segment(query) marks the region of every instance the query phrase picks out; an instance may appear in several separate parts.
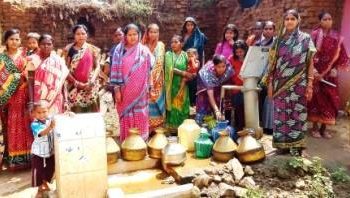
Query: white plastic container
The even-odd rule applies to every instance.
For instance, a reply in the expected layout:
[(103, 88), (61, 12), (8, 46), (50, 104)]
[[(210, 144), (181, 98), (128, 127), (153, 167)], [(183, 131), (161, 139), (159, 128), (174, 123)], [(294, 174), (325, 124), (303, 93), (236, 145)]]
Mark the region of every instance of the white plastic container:
[(198, 139), (200, 132), (200, 128), (198, 124), (192, 119), (187, 119), (179, 126), (178, 131), (179, 143), (185, 147), (187, 151), (191, 151), (190, 152), (194, 151), (194, 142), (197, 138)]

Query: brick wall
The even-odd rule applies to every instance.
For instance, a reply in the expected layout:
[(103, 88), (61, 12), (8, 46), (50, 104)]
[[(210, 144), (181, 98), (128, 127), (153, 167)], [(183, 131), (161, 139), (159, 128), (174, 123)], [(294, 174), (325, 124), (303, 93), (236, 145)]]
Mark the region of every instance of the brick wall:
[[(213, 3), (205, 6), (200, 6), (203, 0), (155, 0), (155, 6), (153, 15), (148, 18), (136, 19), (139, 24), (145, 25), (151, 22), (159, 23), (161, 30), (160, 38), (168, 45), (172, 35), (181, 31), (183, 21), (186, 16), (195, 16), (202, 31), (206, 34), (209, 39), (209, 43), (206, 47), (207, 57), (211, 56), (217, 42), (222, 39), (222, 33), (224, 26), (228, 23), (234, 23), (239, 27), (241, 35), (254, 24), (257, 19), (279, 21), (286, 10), (292, 8), (297, 8), (301, 13), (302, 18), (301, 29), (309, 32), (318, 22), (317, 14), (322, 10), (328, 11), (333, 15), (335, 22), (335, 27), (339, 29), (341, 20), (343, 0), (263, 0), (257, 8), (241, 9), (236, 0), (217, 0)], [(115, 16), (109, 19), (102, 20), (97, 14), (95, 9), (88, 7), (82, 8), (74, 13), (66, 14), (66, 10), (61, 10), (61, 8), (53, 7), (45, 9), (41, 8), (34, 8), (24, 9), (19, 6), (0, 0), (0, 26), (3, 31), (12, 27), (18, 27), (22, 32), (23, 39), (27, 32), (32, 31), (36, 31), (40, 33), (49, 33), (54, 36), (56, 47), (62, 47), (71, 41), (72, 36), (71, 29), (72, 25), (81, 18), (87, 19), (95, 29), (95, 35), (90, 37), (90, 41), (102, 48), (109, 47), (111, 43), (111, 35), (117, 26), (121, 26), (133, 21), (133, 20)]]

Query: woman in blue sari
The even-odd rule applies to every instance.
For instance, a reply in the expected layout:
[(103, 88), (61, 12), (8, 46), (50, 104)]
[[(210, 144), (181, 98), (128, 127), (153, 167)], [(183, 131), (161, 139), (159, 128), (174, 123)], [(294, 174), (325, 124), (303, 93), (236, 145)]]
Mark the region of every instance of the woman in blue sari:
[[(197, 49), (198, 54), (200, 63), (203, 64), (205, 59), (204, 52), (204, 47), (208, 39), (207, 38), (200, 30), (194, 18), (192, 17), (187, 17), (183, 26), (181, 33), (184, 40), (183, 50), (186, 51), (190, 48), (194, 48)], [(196, 100), (196, 96), (195, 94), (197, 90), (196, 88), (197, 84), (196, 82), (196, 78), (192, 79), (194, 80), (188, 82), (189, 89), (190, 105), (195, 105)]]

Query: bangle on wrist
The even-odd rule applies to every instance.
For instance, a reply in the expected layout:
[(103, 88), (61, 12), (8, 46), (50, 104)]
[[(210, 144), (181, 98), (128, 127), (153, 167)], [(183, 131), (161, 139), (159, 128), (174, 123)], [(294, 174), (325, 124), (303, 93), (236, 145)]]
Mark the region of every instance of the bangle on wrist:
[(309, 79), (313, 80), (315, 78), (312, 76), (308, 76), (308, 80)]

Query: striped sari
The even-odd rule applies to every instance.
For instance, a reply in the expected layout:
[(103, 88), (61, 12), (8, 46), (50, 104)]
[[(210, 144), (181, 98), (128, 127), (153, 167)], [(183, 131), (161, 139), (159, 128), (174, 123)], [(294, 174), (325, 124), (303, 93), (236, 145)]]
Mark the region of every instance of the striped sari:
[(50, 113), (56, 114), (59, 113), (63, 113), (64, 98), (63, 97), (63, 90), (62, 90), (64, 83), (69, 71), (63, 59), (54, 53), (51, 53), (49, 57), (44, 60), (41, 60), (40, 56), (35, 54), (31, 56), (33, 62), (36, 67), (34, 81), (34, 103), (40, 100), (44, 100), (48, 102), (50, 110)]
[(137, 127), (140, 131), (143, 139), (147, 141), (149, 134), (149, 106), (148, 98), (149, 78), (151, 62), (151, 54), (147, 47), (139, 43), (129, 48), (125, 48), (124, 43), (120, 43), (116, 48), (113, 54), (113, 59), (111, 69), (110, 79), (112, 84), (115, 84), (120, 86), (122, 101), (116, 104), (120, 120), (120, 142), (124, 141), (128, 136), (130, 127), (131, 128)]

